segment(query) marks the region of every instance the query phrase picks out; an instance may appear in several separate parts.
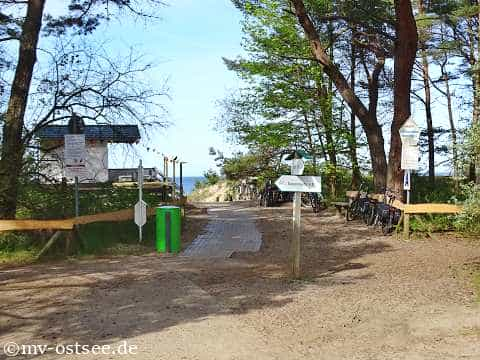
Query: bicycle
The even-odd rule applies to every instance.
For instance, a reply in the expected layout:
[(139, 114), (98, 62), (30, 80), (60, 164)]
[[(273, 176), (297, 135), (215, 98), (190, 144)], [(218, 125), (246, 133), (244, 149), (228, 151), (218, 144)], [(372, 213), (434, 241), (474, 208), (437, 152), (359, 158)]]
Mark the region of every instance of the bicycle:
[(393, 206), (393, 202), (395, 201), (396, 197), (395, 193), (389, 189), (385, 189), (383, 199), (383, 201), (377, 203), (373, 213), (372, 214), (372, 225), (376, 226), (380, 226), (384, 235), (390, 234), (393, 230), (394, 226), (398, 224), (401, 216), (401, 211)]
[(302, 205), (306, 207), (311, 206), (315, 214), (326, 208), (326, 204), (322, 197), (320, 193), (309, 192), (311, 193), (302, 193), (301, 200), (302, 201)]
[(355, 198), (347, 209), (347, 213), (346, 215), (347, 221), (350, 221), (361, 218), (365, 221), (367, 211), (369, 210), (370, 200), (366, 191), (362, 191), (363, 188), (365, 188), (363, 184), (358, 193), (356, 198)]

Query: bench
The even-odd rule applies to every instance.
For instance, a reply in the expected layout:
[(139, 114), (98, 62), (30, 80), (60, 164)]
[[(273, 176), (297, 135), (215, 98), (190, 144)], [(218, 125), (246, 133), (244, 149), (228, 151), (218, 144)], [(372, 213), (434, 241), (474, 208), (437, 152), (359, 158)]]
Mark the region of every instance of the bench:
[(346, 216), (347, 210), (350, 205), (350, 203), (348, 202), (334, 202), (330, 203), (336, 208), (336, 215), (339, 217), (343, 216), (342, 215), (343, 209), (345, 209), (345, 218)]

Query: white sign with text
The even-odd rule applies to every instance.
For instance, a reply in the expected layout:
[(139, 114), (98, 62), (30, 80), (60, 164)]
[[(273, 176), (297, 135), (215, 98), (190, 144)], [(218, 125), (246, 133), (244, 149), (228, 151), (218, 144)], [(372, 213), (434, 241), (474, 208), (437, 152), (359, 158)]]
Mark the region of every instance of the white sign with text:
[(68, 177), (78, 177), (82, 176), (86, 174), (86, 161), (85, 138), (85, 134), (68, 134), (64, 136), (64, 155), (65, 175)]
[(281, 191), (290, 192), (312, 192), (321, 193), (321, 176), (304, 176), (286, 175), (282, 175), (275, 183)]
[(420, 135), (420, 129), (412, 119), (408, 118), (406, 122), (402, 126), (399, 131), (401, 139), (402, 145), (401, 164), (401, 168), (405, 170), (418, 170), (419, 162), (419, 148), (418, 143)]

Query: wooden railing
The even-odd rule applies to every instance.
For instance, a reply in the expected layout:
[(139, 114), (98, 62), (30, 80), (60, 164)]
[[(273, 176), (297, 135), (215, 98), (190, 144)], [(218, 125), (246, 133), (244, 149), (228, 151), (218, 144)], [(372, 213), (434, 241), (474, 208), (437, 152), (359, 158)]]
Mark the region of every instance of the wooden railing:
[[(125, 221), (134, 219), (134, 209), (125, 209), (117, 211), (76, 217), (67, 219), (55, 220), (33, 220), (29, 219), (9, 220), (0, 220), (0, 232), (5, 231), (16, 231), (39, 230), (72, 230), (75, 225), (82, 225), (99, 222), (114, 222)], [(181, 206), (185, 205), (185, 200), (180, 201), (170, 202), (167, 205), (176, 205)], [(155, 207), (149, 207), (147, 210), (147, 215), (151, 216), (155, 214)]]
[[(404, 237), (408, 239), (410, 232), (410, 215), (429, 214), (456, 214), (462, 212), (462, 206), (460, 205), (440, 203), (432, 203), (410, 204), (406, 204), (398, 200), (396, 200), (391, 204), (402, 211), (402, 217)], [(368, 194), (369, 198), (380, 200), (383, 199), (383, 194)], [(350, 198), (358, 196), (358, 191), (347, 191), (346, 196)]]
[[(0, 232), (7, 231), (49, 230), (57, 230), (55, 232), (36, 256), (37, 259), (47, 252), (52, 246), (61, 236), (62, 232), (66, 231), (70, 231), (66, 238), (66, 254), (69, 254), (70, 240), (73, 235), (75, 226), (101, 222), (118, 222), (132, 220), (134, 219), (134, 209), (125, 209), (117, 211), (76, 217), (67, 219), (57, 220), (32, 220), (28, 219), (14, 220), (0, 220)], [(181, 200), (167, 203), (170, 205), (184, 206), (186, 202), (186, 197)], [(151, 207), (147, 209), (147, 216), (153, 216), (156, 211), (156, 207)]]

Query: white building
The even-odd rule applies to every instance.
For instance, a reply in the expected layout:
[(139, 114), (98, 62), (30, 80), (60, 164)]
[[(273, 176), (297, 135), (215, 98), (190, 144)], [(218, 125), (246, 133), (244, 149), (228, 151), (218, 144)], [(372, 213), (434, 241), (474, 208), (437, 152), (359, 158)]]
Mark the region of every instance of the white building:
[(46, 183), (56, 181), (60, 181), (65, 177), (64, 156), (64, 135), (72, 133), (85, 133), (86, 151), (86, 174), (78, 179), (80, 183), (100, 183), (109, 181), (108, 156), (108, 143), (124, 143), (129, 144), (138, 143), (140, 136), (139, 130), (137, 125), (110, 125), (106, 124), (92, 125), (84, 125), (82, 118), (73, 116), (68, 125), (52, 125), (46, 126), (38, 130), (36, 134), (39, 140), (41, 149), (40, 158), (40, 172), (41, 176), (40, 181)]

